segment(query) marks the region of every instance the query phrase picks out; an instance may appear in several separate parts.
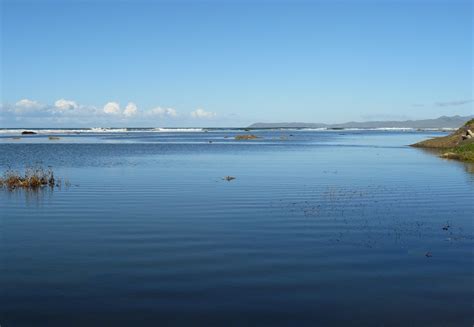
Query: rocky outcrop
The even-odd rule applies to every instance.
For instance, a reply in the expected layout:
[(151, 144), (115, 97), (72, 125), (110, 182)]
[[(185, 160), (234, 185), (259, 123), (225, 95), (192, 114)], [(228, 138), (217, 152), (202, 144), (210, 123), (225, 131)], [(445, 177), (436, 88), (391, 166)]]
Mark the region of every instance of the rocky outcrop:
[(471, 130), (467, 129), (466, 134), (462, 136), (463, 140), (470, 139), (474, 138), (474, 134)]
[(447, 159), (451, 159), (469, 162), (474, 162), (474, 119), (469, 121), (462, 127), (455, 132), (448, 136), (435, 138), (414, 144), (413, 146), (417, 147), (438, 149), (444, 152), (440, 152), (440, 157)]
[(441, 149), (454, 148), (462, 145), (467, 144), (474, 142), (474, 119), (469, 121), (463, 126), (450, 135), (442, 137), (439, 137), (423, 141), (412, 145), (412, 146), (416, 147), (429, 148), (436, 148)]

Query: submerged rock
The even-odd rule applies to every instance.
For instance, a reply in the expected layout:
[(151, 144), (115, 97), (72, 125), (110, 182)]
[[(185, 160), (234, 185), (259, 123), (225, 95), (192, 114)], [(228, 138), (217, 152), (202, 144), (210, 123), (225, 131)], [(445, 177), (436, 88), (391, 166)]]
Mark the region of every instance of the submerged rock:
[(231, 181), (233, 180), (236, 179), (236, 177), (230, 176), (226, 176), (222, 178), (224, 179), (222, 180)]
[(460, 155), (456, 153), (452, 152), (448, 152), (441, 154), (440, 157), (446, 159), (453, 159), (457, 160), (460, 159)]

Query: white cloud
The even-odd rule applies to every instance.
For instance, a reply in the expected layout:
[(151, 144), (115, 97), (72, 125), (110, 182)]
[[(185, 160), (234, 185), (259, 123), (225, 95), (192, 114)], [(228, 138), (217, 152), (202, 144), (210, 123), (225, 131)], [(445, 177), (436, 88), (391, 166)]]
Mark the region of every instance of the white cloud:
[(138, 109), (135, 103), (131, 102), (129, 102), (125, 108), (123, 112), (123, 113), (126, 117), (130, 117), (134, 116), (138, 113)]
[(198, 108), (198, 109), (190, 113), (193, 118), (204, 119), (209, 119), (215, 117), (217, 114), (213, 112), (208, 112), (200, 108)]
[(436, 102), (435, 105), (440, 107), (453, 106), (458, 106), (471, 103), (474, 102), (474, 100), (470, 99), (466, 100), (458, 100), (442, 102)]
[(120, 107), (119, 103), (115, 102), (108, 102), (103, 108), (104, 113), (109, 114), (115, 115), (120, 114)]
[(15, 103), (16, 107), (30, 109), (36, 109), (41, 107), (41, 105), (39, 102), (32, 100), (26, 99), (22, 99)]
[(176, 110), (172, 108), (167, 108), (157, 107), (152, 109), (147, 112), (148, 115), (164, 117), (175, 117), (177, 116), (177, 112)]
[(11, 109), (14, 113), (22, 115), (27, 114), (36, 114), (40, 109), (44, 109), (44, 106), (37, 101), (28, 99), (22, 99), (15, 103), (15, 106), (10, 109), (10, 111)]
[(111, 101), (102, 106), (97, 106), (86, 104), (82, 104), (74, 100), (62, 98), (58, 98), (57, 100), (46, 104), (41, 103), (35, 100), (27, 99), (22, 99), (11, 104), (0, 104), (0, 115), (4, 119), (11, 121), (31, 121), (35, 120), (39, 123), (43, 120), (45, 125), (54, 123), (63, 124), (89, 124), (92, 126), (104, 124), (105, 125), (126, 124), (128, 120), (133, 121), (138, 124), (145, 123), (158, 119), (167, 119), (171, 122), (176, 121), (179, 117), (186, 121), (191, 118), (198, 119), (202, 119), (203, 123), (206, 119), (212, 119), (216, 117), (216, 113), (206, 111), (200, 108), (190, 113), (182, 114), (178, 113), (175, 108), (157, 106), (150, 110), (140, 110), (135, 102), (129, 102), (123, 107), (117, 102)]
[(37, 101), (26, 99), (22, 99), (22, 100), (17, 101), (15, 105), (18, 107), (29, 108), (40, 107), (41, 105)]
[(61, 111), (65, 111), (69, 110), (76, 109), (79, 107), (77, 103), (75, 101), (63, 99), (59, 99), (54, 103), (54, 107), (60, 110)]

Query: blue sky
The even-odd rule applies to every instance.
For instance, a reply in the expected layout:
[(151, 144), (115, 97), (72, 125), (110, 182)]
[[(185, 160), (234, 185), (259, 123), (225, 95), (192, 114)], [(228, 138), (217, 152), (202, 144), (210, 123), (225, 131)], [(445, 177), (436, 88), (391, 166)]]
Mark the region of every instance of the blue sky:
[(285, 1), (41, 1), (1, 0), (1, 96), (0, 127), (113, 126), (240, 126), (259, 121), (343, 122), (352, 120), (413, 119), (459, 114), (473, 114), (473, 6), (470, 0)]

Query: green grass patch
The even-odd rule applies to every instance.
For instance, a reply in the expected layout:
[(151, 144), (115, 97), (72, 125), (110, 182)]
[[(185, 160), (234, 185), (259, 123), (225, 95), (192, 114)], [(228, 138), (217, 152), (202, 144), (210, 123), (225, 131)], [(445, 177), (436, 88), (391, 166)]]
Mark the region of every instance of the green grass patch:
[(461, 156), (461, 160), (467, 161), (474, 162), (474, 143), (468, 143), (470, 144), (466, 144), (456, 147), (453, 151)]
[(459, 160), (469, 162), (474, 162), (474, 143), (467, 143), (469, 144), (464, 144), (450, 149), (442, 155), (443, 158)]
[(469, 120), (468, 122), (466, 122), (464, 126), (468, 127), (472, 125), (474, 125), (474, 119)]

